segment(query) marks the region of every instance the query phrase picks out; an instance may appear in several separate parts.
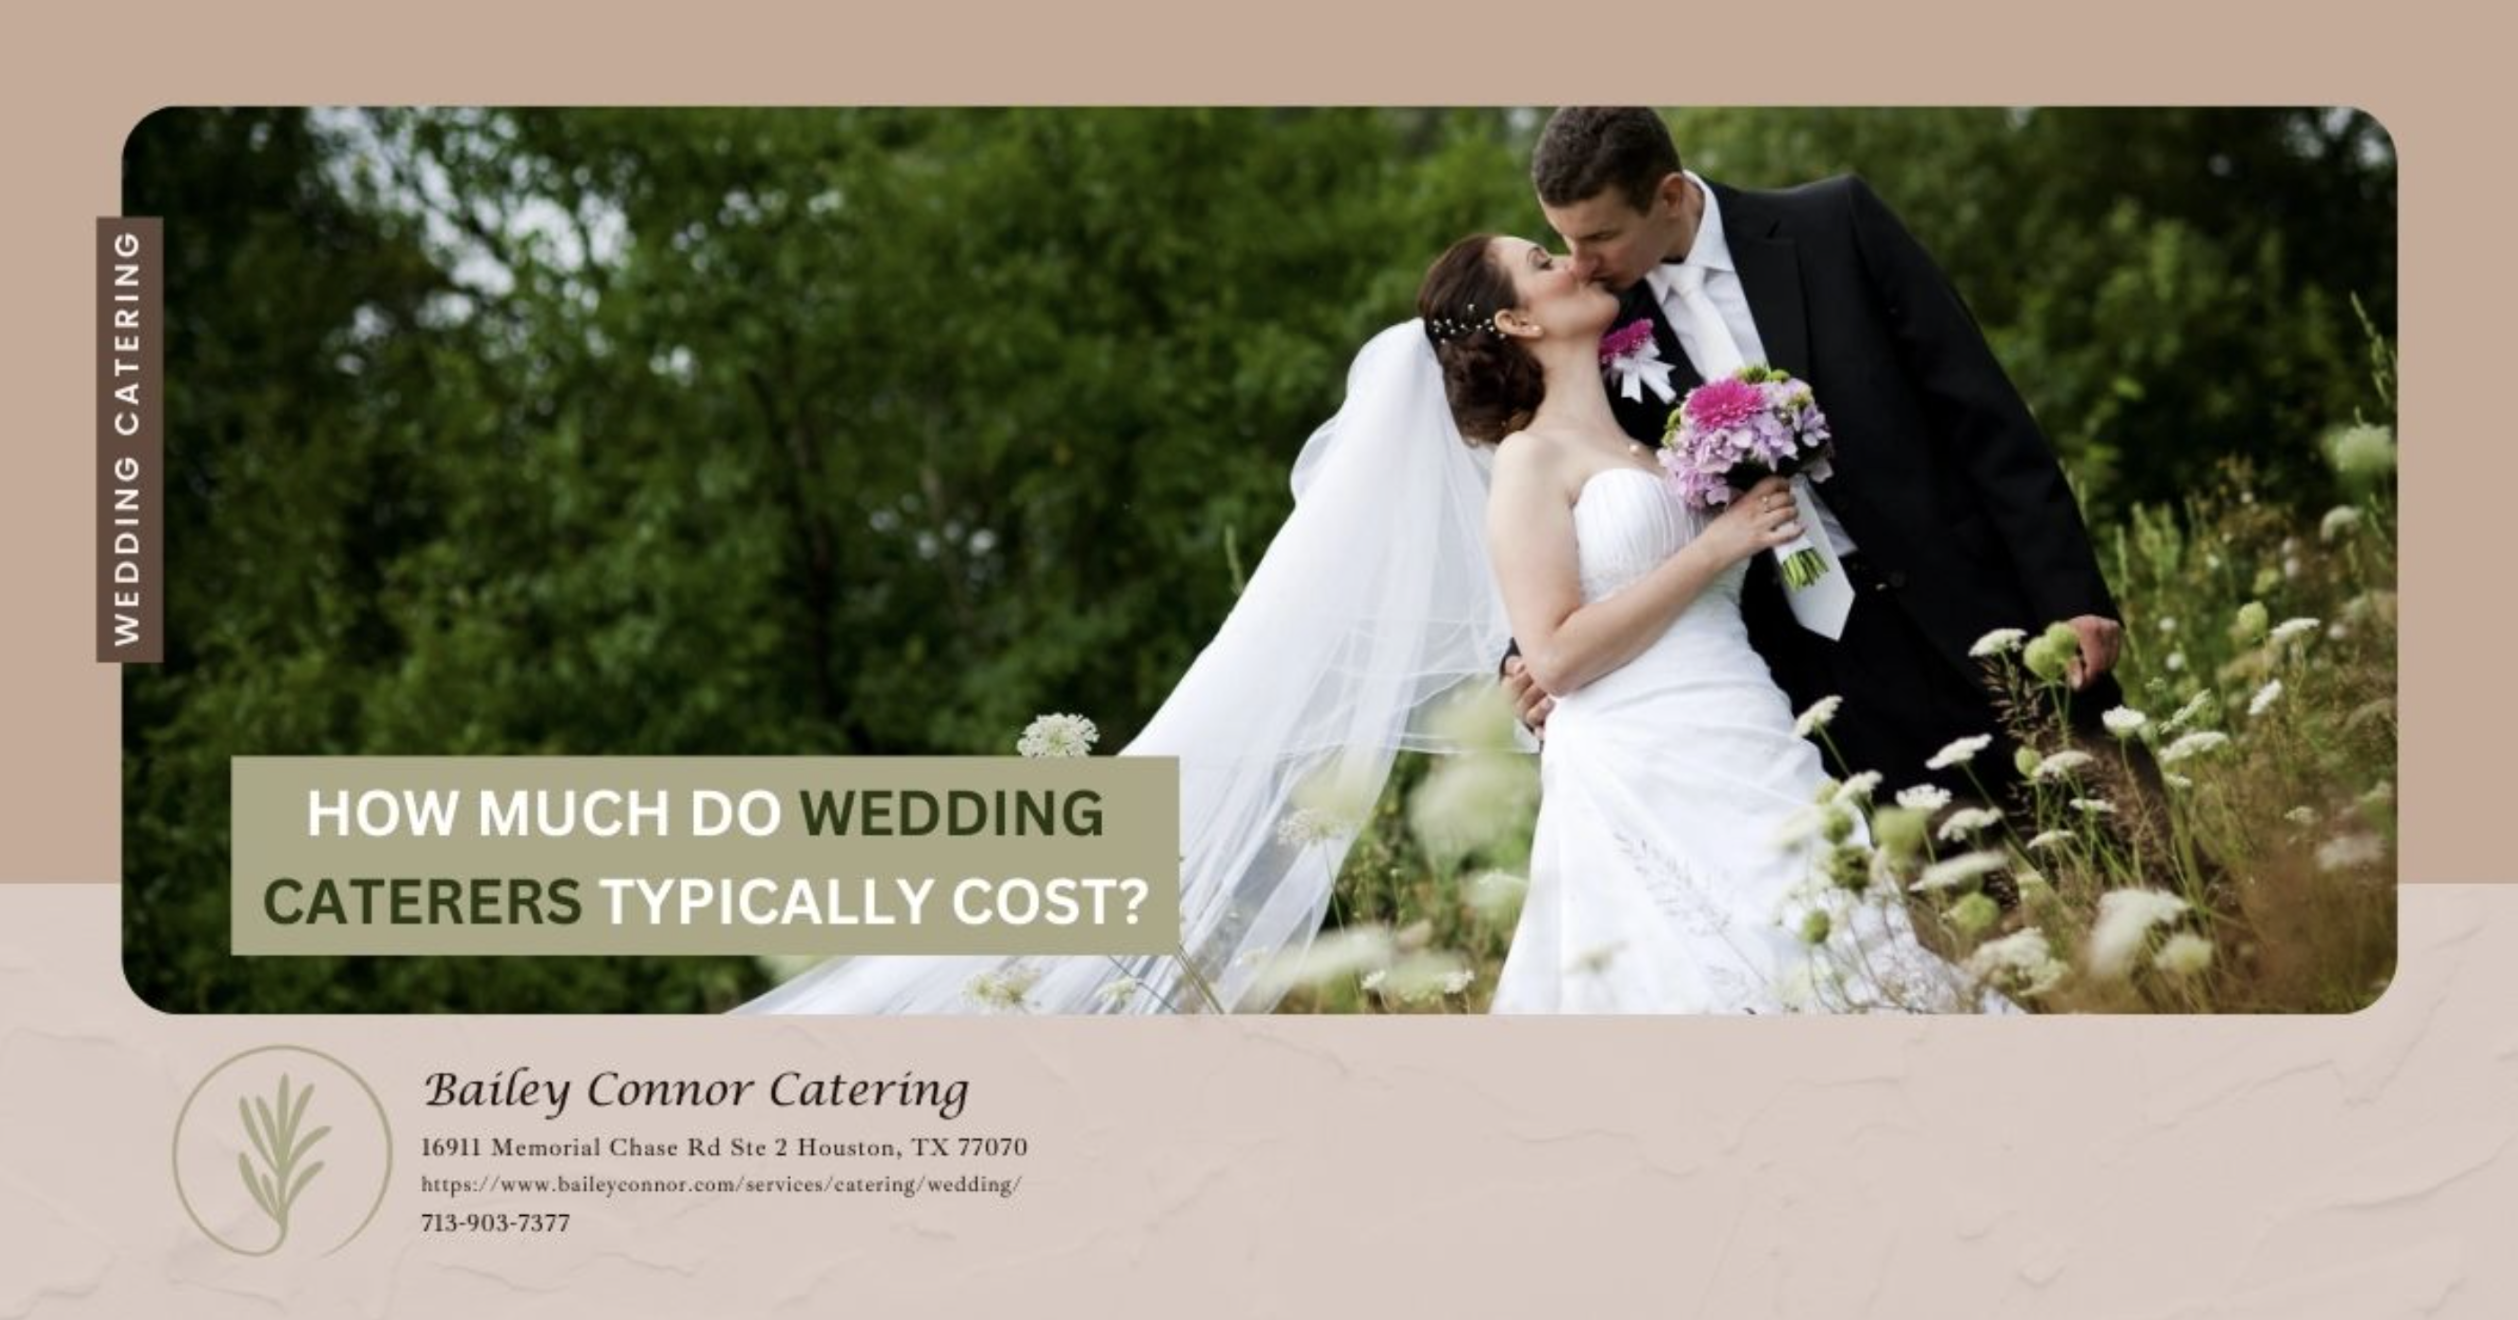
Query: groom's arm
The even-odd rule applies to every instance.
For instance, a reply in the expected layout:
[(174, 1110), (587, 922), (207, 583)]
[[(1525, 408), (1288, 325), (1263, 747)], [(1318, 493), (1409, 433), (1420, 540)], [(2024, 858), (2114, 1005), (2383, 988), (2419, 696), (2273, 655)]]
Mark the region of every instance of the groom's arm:
[(1999, 540), (2009, 551), (2023, 585), (2042, 618), (2020, 621), (2026, 627), (2088, 615), (2119, 618), (2056, 453), (2005, 374), (1975, 320), (1938, 265), (1865, 181), (1850, 177), (1847, 193), (1856, 248), (1889, 320), (1901, 360), (1919, 389), (1932, 426), (1944, 440), (1976, 491)]

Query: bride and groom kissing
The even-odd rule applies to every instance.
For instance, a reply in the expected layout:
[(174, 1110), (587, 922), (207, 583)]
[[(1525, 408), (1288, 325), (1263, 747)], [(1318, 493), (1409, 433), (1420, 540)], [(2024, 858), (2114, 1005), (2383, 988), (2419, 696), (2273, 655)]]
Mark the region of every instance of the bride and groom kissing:
[[(2016, 1011), (2010, 1001), (1922, 946), (1897, 901), (1851, 904), (1814, 877), (1809, 848), (1781, 842), (1835, 774), (2002, 797), (2015, 774), (2002, 718), (1969, 649), (1995, 630), (2067, 621), (2080, 644), (2066, 674), (2076, 720), (2116, 705), (2117, 613), (2055, 454), (1935, 260), (1858, 176), (1775, 191), (1739, 190), (1687, 171), (1660, 115), (1647, 109), (1574, 107), (1553, 114), (1533, 154), (1533, 183), (1562, 253), (1518, 237), (1469, 236), (1437, 258), (1419, 291), (1419, 319), (1376, 335), (1351, 368), (1346, 402), (1295, 464), (1296, 507), (1217, 635), (1125, 754), (1181, 758), (1184, 850), (1180, 951), (1160, 958), (840, 958), (818, 966), (738, 1012), (952, 1012), (995, 1004), (1064, 1012), (1268, 1009), (1285, 983), (1269, 971), (1312, 944), (1344, 853), (1399, 749), (1450, 750), (1434, 709), (1463, 690), (1502, 686), (1540, 741), (1540, 803), (1526, 897), (1490, 1007), (1495, 1012)], [(1827, 481), (1761, 481), (1716, 510), (1691, 507), (1652, 458), (1676, 397), (1755, 362), (1809, 385), (1834, 437)], [(1809, 589), (1788, 589), (1769, 550), (1800, 535), (1820, 546), (1832, 569)], [(1650, 381), (1604, 377), (1602, 338), (1642, 345)], [(1825, 702), (1827, 763), (1794, 713)], [(1347, 803), (1325, 828), (1286, 829), (1325, 800)], [(1970, 738), (1992, 751), (1961, 764), (1943, 750)], [(1833, 913), (1836, 932), (1814, 941), (1811, 916)]]

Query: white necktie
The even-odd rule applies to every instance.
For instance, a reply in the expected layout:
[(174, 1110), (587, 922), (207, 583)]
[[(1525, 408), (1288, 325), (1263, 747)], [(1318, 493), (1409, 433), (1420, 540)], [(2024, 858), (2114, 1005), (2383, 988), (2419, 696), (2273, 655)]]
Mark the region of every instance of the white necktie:
[[(1795, 477), (1791, 483), (1804, 535), (1825, 561), (1829, 571), (1806, 587), (1785, 590), (1788, 606), (1801, 626), (1833, 640), (1840, 638), (1855, 595), (1826, 528), (1829, 520), (1807, 478)], [(1700, 375), (1708, 382), (1730, 376), (1745, 364), (1732, 333), (1704, 286), (1710, 267), (1687, 262), (1670, 270), (1671, 293), (1686, 320), (1688, 352)]]
[(1711, 268), (1690, 263), (1670, 268), (1671, 293), (1686, 320), (1687, 346), (1691, 360), (1705, 380), (1710, 381), (1729, 376), (1745, 364), (1735, 340), (1704, 286)]

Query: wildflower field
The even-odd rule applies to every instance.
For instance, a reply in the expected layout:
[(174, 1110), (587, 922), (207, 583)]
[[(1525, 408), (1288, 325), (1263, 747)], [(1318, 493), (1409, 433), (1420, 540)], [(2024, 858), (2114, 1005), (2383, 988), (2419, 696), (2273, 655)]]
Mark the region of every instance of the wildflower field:
[[(2352, 424), (2322, 441), (2344, 499), (2318, 515), (2261, 501), (2243, 464), (2172, 507), (2140, 506), (2094, 533), (2124, 614), (2123, 706), (2105, 712), (2105, 737), (2068, 739), (2055, 715), (2069, 643), (2029, 619), (1977, 646), (1987, 679), (2008, 694), (2026, 794), (2007, 814), (1872, 774), (1831, 786), (1786, 845), (1810, 847), (1817, 912), (1792, 923), (1817, 952), (1815, 984), (1796, 988), (1812, 1009), (1826, 1006), (1829, 976), (1859, 957), (1844, 937), (1852, 905), (1901, 903), (1929, 945), (2033, 1011), (2350, 1012), (2374, 1002), (2392, 976), (2396, 946), (2396, 440), (2385, 426)], [(1537, 791), (1535, 763), (1498, 731), (1481, 754), (1404, 760), (1344, 863), (1325, 948), (1281, 1006), (1285, 1011), (1482, 1012), (1506, 954), (1525, 877)], [(1982, 738), (1959, 738), (1938, 758), (1961, 763), (1984, 752)], [(2376, 381), (2392, 405), (2393, 362), (2381, 347)], [(1817, 737), (1832, 709), (1804, 712)]]

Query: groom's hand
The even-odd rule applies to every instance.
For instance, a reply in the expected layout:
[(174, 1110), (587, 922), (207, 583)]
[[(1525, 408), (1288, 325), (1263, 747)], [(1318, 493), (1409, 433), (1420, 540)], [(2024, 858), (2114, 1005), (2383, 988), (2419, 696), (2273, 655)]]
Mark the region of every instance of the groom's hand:
[(2082, 615), (2069, 621), (2079, 637), (2079, 657), (2067, 669), (2067, 682), (2077, 692), (2112, 669), (2120, 653), (2122, 630), (2121, 624), (2112, 619), (2094, 615)]
[(1507, 697), (1514, 705), (1518, 718), (1536, 736), (1544, 737), (1544, 725), (1555, 703), (1532, 679), (1522, 658), (1516, 654), (1505, 660), (1503, 668), (1502, 687)]

